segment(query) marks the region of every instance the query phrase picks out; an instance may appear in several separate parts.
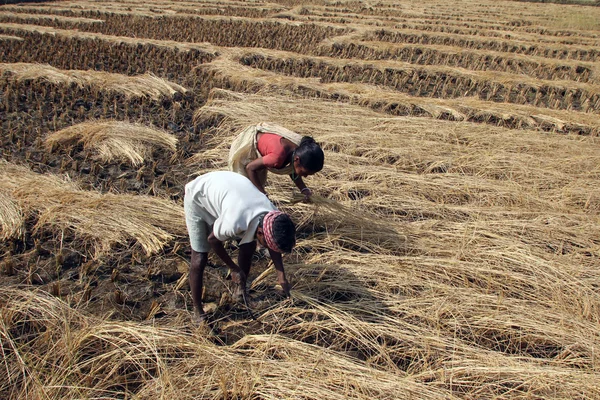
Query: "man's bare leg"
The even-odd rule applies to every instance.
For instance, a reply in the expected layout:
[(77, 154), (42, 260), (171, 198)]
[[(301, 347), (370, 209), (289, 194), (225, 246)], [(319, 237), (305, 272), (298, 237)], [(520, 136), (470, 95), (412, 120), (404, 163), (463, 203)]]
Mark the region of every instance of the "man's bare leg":
[(235, 301), (242, 301), (243, 297), (246, 293), (246, 288), (247, 278), (249, 274), (252, 262), (252, 257), (256, 248), (256, 243), (257, 242), (253, 241), (239, 246), (238, 259), (238, 265), (241, 270), (245, 275), (245, 279), (239, 282), (233, 281), (238, 284), (234, 290), (233, 296)]
[(208, 253), (201, 253), (197, 252), (192, 249), (191, 254), (191, 259), (189, 275), (189, 280), (195, 311), (195, 319), (199, 322), (205, 321), (206, 317), (203, 307), (202, 301), (203, 279), (203, 273), (208, 261)]
[(239, 246), (238, 261), (238, 266), (240, 267), (247, 277), (249, 274), (252, 262), (252, 258), (257, 247), (256, 240)]

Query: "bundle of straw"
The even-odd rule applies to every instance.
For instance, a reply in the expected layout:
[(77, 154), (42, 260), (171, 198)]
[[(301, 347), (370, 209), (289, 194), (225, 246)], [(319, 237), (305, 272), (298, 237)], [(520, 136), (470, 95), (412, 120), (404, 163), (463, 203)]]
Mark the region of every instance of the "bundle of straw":
[(90, 149), (97, 153), (99, 158), (104, 161), (127, 160), (134, 166), (141, 164), (152, 155), (152, 150), (159, 148), (176, 152), (177, 138), (167, 132), (139, 124), (134, 124), (118, 121), (95, 121), (78, 124), (50, 134), (46, 137), (45, 141), (47, 148), (52, 149), (58, 145), (65, 146), (72, 146), (76, 144), (82, 144), (84, 149)]
[(132, 238), (148, 254), (155, 253), (161, 250), (163, 246), (177, 236), (183, 236), (186, 232), (182, 207), (171, 201), (145, 196), (106, 194), (79, 189), (75, 184), (63, 180), (57, 176), (37, 174), (26, 168), (5, 162), (0, 162), (0, 191), (13, 198), (22, 209), (25, 215), (37, 215), (38, 221), (35, 229), (50, 229), (59, 232), (66, 230), (73, 232), (77, 237), (89, 244), (97, 255), (105, 253), (116, 244), (127, 245)]

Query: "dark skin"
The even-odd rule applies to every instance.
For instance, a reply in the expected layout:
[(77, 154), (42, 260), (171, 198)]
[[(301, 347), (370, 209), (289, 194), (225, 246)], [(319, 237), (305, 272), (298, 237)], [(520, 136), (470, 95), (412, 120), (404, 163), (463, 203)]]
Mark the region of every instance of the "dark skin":
[[(282, 257), (280, 253), (272, 250), (267, 246), (262, 227), (258, 227), (254, 241), (240, 245), (239, 248), (237, 264), (233, 261), (223, 246), (223, 242), (216, 238), (212, 231), (208, 237), (208, 242), (217, 255), (230, 269), (232, 281), (237, 284), (234, 297), (241, 298), (245, 290), (246, 281), (250, 271), (253, 255), (258, 241), (263, 246), (268, 248), (277, 273), (277, 281), (282, 288), (285, 295), (289, 297), (291, 287), (285, 275)], [(203, 273), (208, 261), (208, 253), (203, 253), (197, 252), (192, 249), (189, 277), (189, 281), (197, 319), (202, 322), (206, 317), (203, 307), (202, 301)]]
[[(300, 158), (296, 155), (292, 161), (292, 156), (294, 151), (298, 146), (289, 140), (282, 137), (281, 141), (286, 153), (286, 159), (289, 159), (286, 164), (293, 163), (295, 175), (290, 175), (290, 177), (301, 192), (305, 196), (305, 200), (308, 200), (312, 194), (311, 190), (307, 188), (302, 178), (316, 173), (315, 171), (311, 171), (300, 165)], [(264, 163), (263, 158), (260, 157), (246, 165), (246, 173), (251, 181), (261, 192), (266, 194), (264, 187), (262, 186), (258, 177), (258, 172), (267, 168)], [(257, 136), (257, 142), (263, 134), (260, 132)]]

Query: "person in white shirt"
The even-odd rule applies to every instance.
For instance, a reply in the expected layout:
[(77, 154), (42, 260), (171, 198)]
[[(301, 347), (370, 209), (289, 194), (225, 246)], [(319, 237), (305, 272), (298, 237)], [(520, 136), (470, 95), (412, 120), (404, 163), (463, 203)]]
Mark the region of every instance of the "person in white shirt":
[[(185, 185), (184, 207), (188, 232), (192, 249), (189, 279), (197, 320), (202, 321), (206, 319), (202, 303), (203, 272), (208, 261), (208, 252), (212, 249), (230, 269), (233, 282), (237, 284), (234, 296), (237, 301), (246, 294), (246, 283), (257, 241), (268, 250), (277, 272), (277, 279), (285, 294), (289, 296), (290, 285), (286, 278), (281, 253), (290, 253), (295, 244), (295, 226), (288, 215), (277, 210), (265, 194), (261, 193), (248, 178), (231, 171), (215, 171), (202, 175)], [(237, 264), (230, 258), (222, 243), (229, 239), (240, 239)]]

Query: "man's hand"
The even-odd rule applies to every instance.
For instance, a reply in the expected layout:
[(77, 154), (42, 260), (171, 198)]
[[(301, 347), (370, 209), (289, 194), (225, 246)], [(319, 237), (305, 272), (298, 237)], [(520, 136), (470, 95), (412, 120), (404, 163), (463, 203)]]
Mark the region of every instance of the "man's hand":
[(287, 279), (283, 279), (285, 280), (281, 280), (278, 282), (280, 286), (281, 286), (285, 296), (290, 298), (290, 294), (291, 286)]
[(283, 263), (281, 253), (275, 251), (269, 248), (269, 252), (275, 268), (277, 272), (277, 283), (281, 286), (284, 293), (286, 297), (290, 297), (290, 292), (291, 286), (287, 280), (285, 275)]
[(232, 280), (235, 284), (232, 295), (232, 297), (235, 302), (239, 302), (243, 301), (246, 291), (246, 276), (243, 271), (240, 270), (239, 272), (233, 271), (231, 272), (231, 276)]
[(303, 202), (310, 202), (311, 198), (311, 197), (313, 194), (312, 190), (307, 187), (306, 187), (302, 189), (301, 192), (304, 196)]
[(247, 278), (243, 271), (240, 268), (239, 272), (237, 271), (231, 271), (231, 280), (235, 283), (240, 285), (242, 284), (245, 286)]

